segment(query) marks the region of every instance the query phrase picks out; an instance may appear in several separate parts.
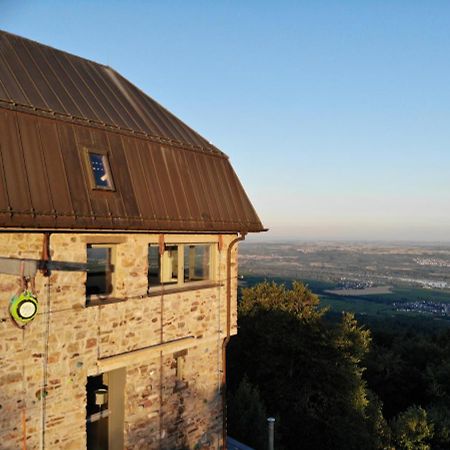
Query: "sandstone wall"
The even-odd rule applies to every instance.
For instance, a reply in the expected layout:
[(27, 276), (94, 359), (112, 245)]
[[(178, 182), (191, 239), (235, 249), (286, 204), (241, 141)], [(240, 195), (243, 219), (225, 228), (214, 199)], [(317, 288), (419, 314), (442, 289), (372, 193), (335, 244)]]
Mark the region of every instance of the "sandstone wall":
[[(185, 383), (181, 388), (176, 379), (176, 361), (173, 353), (156, 350), (139, 356), (125, 364), (126, 376), (124, 411), (124, 442), (127, 449), (219, 448), (222, 422), (220, 389), (221, 373), (221, 348), (226, 328), (226, 248), (234, 236), (223, 236), (223, 249), (215, 254), (214, 284), (210, 287), (147, 296), (147, 244), (158, 242), (158, 235), (121, 235), (116, 247), (115, 276), (115, 292), (116, 302), (86, 307), (85, 286), (86, 274), (82, 272), (54, 271), (48, 279), (38, 272), (35, 282), (35, 291), (39, 300), (40, 311), (35, 320), (22, 329), (13, 324), (8, 313), (9, 300), (19, 289), (18, 276), (0, 274), (0, 448), (7, 450), (26, 449), (86, 449), (86, 381), (88, 376), (99, 373), (103, 366), (98, 361), (114, 360), (114, 356), (183, 338), (192, 337), (183, 354)], [(39, 233), (1, 233), (0, 238), (0, 257), (40, 259), (44, 236)], [(86, 263), (86, 246), (94, 235), (82, 234), (54, 233), (50, 242), (52, 260)], [(232, 255), (232, 332), (236, 333), (236, 249)], [(218, 242), (218, 236), (173, 236), (166, 236), (167, 242)], [(108, 235), (95, 235), (96, 242), (103, 237), (108, 242)]]

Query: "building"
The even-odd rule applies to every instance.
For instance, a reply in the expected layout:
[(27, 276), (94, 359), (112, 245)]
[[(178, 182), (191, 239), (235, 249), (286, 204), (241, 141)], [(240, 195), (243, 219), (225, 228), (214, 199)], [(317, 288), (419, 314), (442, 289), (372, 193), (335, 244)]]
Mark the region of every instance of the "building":
[(5, 32), (0, 32), (0, 448), (11, 450), (22, 449), (136, 449), (221, 448), (224, 441), (223, 399), (226, 343), (236, 331), (237, 244), (247, 233), (264, 231), (262, 225), (226, 156), (111, 68), (78, 57)]

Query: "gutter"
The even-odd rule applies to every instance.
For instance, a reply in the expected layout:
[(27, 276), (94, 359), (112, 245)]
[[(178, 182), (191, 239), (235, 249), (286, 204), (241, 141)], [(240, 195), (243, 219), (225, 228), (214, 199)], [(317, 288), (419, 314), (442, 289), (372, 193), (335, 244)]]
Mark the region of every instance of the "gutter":
[(222, 449), (227, 449), (227, 415), (226, 392), (226, 349), (231, 337), (231, 253), (234, 246), (239, 242), (244, 240), (247, 232), (241, 232), (239, 236), (230, 243), (227, 250), (227, 269), (226, 292), (226, 302), (227, 300), (226, 309), (227, 313), (226, 326), (226, 337), (223, 342), (222, 347), (222, 394), (223, 428), (223, 433), (222, 437), (223, 443)]

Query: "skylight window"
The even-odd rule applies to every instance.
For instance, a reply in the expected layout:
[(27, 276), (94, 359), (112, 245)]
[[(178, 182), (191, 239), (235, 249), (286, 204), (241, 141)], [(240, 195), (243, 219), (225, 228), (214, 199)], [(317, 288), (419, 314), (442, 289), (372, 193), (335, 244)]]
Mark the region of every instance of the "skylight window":
[(114, 190), (114, 187), (110, 170), (108, 158), (106, 154), (97, 153), (93, 152), (88, 152), (89, 164), (91, 171), (93, 184), (95, 188), (109, 190)]

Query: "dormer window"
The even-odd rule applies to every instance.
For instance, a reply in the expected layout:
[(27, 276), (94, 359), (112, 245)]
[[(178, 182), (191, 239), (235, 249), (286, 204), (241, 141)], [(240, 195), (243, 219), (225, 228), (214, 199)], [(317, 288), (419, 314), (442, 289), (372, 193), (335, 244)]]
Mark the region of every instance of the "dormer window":
[(114, 186), (113, 182), (110, 168), (107, 154), (96, 151), (87, 151), (87, 160), (89, 168), (91, 184), (94, 189), (114, 190)]

